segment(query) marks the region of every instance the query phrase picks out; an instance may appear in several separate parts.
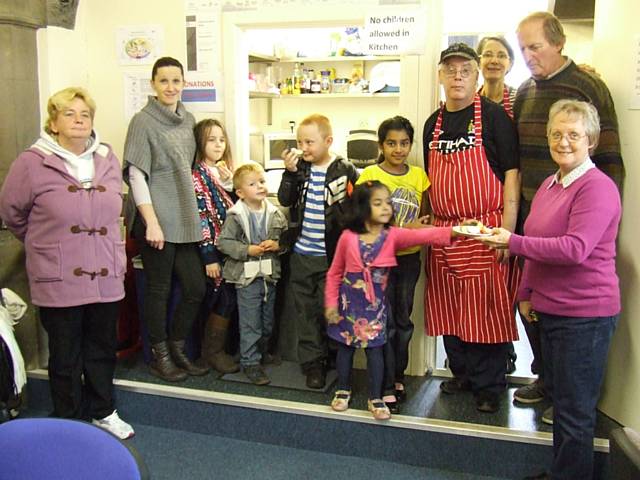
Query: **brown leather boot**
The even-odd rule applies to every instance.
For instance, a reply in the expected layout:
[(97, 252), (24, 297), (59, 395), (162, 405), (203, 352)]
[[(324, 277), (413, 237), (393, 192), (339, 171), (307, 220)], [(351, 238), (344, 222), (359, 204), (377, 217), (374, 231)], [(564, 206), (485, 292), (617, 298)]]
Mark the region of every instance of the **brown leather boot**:
[(187, 373), (175, 365), (170, 355), (168, 345), (166, 341), (162, 341), (151, 346), (152, 350), (153, 358), (149, 365), (150, 373), (166, 381), (173, 382), (184, 381), (187, 377)]
[(171, 356), (175, 364), (180, 368), (186, 371), (188, 375), (197, 376), (202, 376), (209, 372), (210, 368), (207, 366), (199, 366), (191, 362), (185, 352), (185, 340), (178, 340), (174, 341), (170, 340), (168, 343)]
[(202, 350), (202, 356), (208, 364), (216, 370), (222, 373), (234, 373), (240, 370), (239, 365), (224, 350), (229, 323), (229, 319), (213, 313), (208, 317), (205, 327)]

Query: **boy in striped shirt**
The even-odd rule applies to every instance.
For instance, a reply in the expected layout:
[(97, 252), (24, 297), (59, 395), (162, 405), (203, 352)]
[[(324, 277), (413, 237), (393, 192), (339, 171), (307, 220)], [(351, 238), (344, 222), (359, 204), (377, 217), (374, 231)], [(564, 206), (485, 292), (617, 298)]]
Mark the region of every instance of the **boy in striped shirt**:
[(282, 152), (286, 169), (277, 195), (281, 206), (290, 207), (291, 224), (290, 229), (294, 239), (290, 261), (291, 283), (297, 313), (298, 355), (309, 388), (324, 388), (326, 379), (327, 342), (325, 332), (324, 309), (324, 294), (325, 276), (333, 256), (338, 238), (342, 229), (340, 221), (343, 214), (344, 202), (350, 194), (358, 176), (357, 170), (351, 163), (329, 151), (333, 141), (331, 125), (327, 117), (316, 113), (304, 119), (297, 129), (297, 144), (302, 153), (293, 149)]

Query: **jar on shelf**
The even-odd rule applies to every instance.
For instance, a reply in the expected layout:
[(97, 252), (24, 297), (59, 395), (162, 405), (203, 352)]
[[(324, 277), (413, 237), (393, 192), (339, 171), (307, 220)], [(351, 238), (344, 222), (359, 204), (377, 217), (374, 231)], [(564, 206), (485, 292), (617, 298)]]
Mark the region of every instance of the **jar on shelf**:
[(321, 93), (321, 80), (319, 76), (318, 77), (311, 80), (310, 89), (310, 93), (314, 94), (318, 94)]
[(322, 70), (321, 73), (321, 93), (330, 93), (331, 91), (331, 81), (330, 76), (331, 72), (328, 70)]
[(337, 78), (333, 81), (332, 88), (332, 92), (335, 93), (348, 93), (349, 87), (349, 79), (345, 78)]

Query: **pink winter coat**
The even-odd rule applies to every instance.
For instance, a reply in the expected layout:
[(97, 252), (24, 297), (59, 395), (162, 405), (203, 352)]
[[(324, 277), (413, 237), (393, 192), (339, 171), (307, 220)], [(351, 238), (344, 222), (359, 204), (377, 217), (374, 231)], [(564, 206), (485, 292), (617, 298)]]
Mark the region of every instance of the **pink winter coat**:
[(364, 265), (360, 251), (358, 234), (350, 230), (344, 230), (339, 238), (334, 258), (326, 275), (325, 294), (325, 308), (334, 308), (338, 306), (339, 288), (346, 272), (364, 272), (368, 295), (372, 295), (373, 287), (371, 281), (370, 268), (390, 267), (397, 266), (396, 251), (420, 244), (427, 244), (445, 246), (451, 244), (451, 227), (432, 227), (413, 229), (390, 227), (388, 234), (377, 256), (369, 266)]
[(34, 146), (24, 152), (13, 162), (0, 193), (0, 216), (14, 235), (25, 244), (27, 273), (29, 278), (32, 301), (36, 306), (65, 307), (116, 301), (124, 297), (123, 281), (126, 265), (125, 245), (122, 240), (118, 221), (122, 206), (122, 180), (120, 163), (108, 145), (101, 144), (94, 154), (95, 174), (92, 189), (85, 189), (67, 170), (62, 159), (54, 154)]

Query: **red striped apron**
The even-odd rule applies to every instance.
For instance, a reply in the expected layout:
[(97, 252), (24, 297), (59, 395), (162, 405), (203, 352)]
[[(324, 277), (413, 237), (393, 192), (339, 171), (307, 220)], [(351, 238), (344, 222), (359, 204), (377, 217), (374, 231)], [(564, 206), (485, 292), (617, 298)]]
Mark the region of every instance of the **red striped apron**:
[[(508, 87), (504, 84), (503, 91), (503, 98), (502, 105), (505, 111), (513, 121), (514, 116), (513, 112), (513, 108), (510, 97), (510, 92)], [(483, 87), (481, 87), (476, 93), (481, 94)]]
[[(517, 285), (510, 281), (510, 269), (517, 268), (514, 260), (505, 265), (497, 262), (495, 252), (477, 241), (463, 238), (446, 247), (432, 247), (427, 266), (428, 280), (425, 299), (425, 321), (429, 336), (454, 335), (467, 342), (486, 343), (496, 343), (512, 341), (518, 338), (513, 308)], [(429, 196), (436, 226), (447, 226), (460, 224), (464, 219), (477, 219), (489, 226), (501, 226), (503, 210), (503, 186), (490, 167), (482, 141), (481, 102), (477, 93), (474, 100), (474, 122), (475, 146), (466, 150), (450, 153), (442, 153), (437, 150), (437, 143), (441, 132), (443, 109), (441, 109), (434, 128), (433, 140), (429, 147), (429, 177), (431, 181)]]

